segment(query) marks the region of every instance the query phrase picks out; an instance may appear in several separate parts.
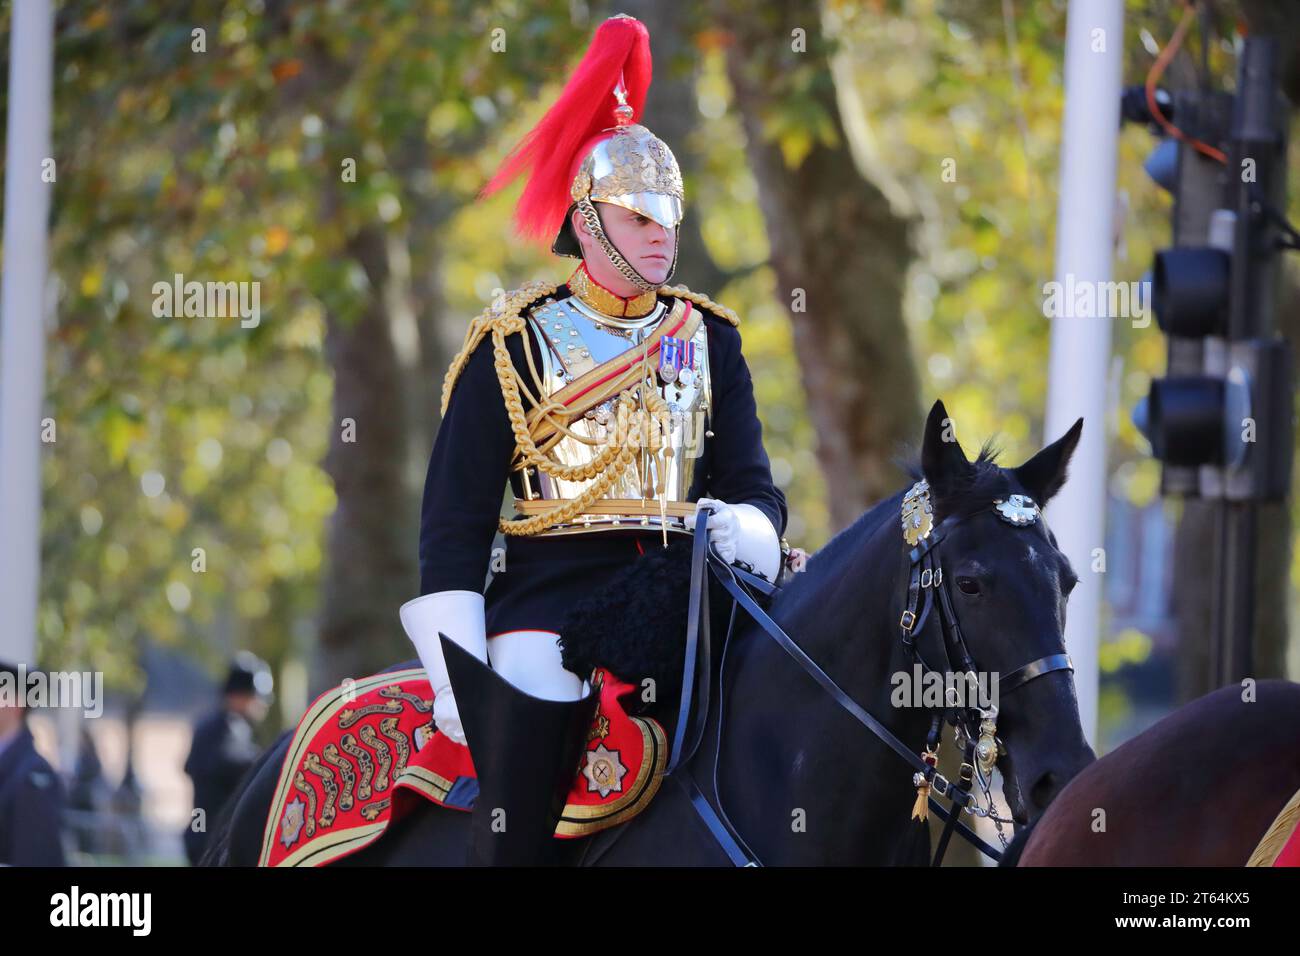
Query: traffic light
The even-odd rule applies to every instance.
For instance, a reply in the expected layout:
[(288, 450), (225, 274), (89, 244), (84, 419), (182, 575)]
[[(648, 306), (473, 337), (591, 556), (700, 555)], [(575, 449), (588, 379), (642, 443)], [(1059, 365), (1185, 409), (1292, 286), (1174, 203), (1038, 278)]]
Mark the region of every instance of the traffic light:
[[(1280, 246), (1273, 211), (1285, 196), (1286, 104), (1275, 86), (1275, 47), (1270, 38), (1249, 38), (1242, 52), (1236, 96), (1229, 99), (1230, 126), (1224, 130), (1221, 94), (1179, 94), (1180, 129), (1191, 138), (1226, 145), (1226, 164), (1207, 177), (1208, 162), (1186, 142), (1179, 143), (1179, 174), (1174, 178), (1176, 246), (1157, 252), (1152, 273), (1152, 308), (1169, 344), (1169, 373), (1153, 381), (1146, 403), (1134, 414), (1156, 457), (1165, 465), (1162, 490), (1234, 501), (1282, 500), (1289, 491), (1293, 445), (1292, 361), (1287, 342), (1272, 333)], [(1201, 203), (1201, 220), (1190, 228), (1178, 215)], [(1157, 180), (1167, 164), (1152, 159), (1147, 168)], [(1188, 130), (1199, 119), (1199, 130)]]

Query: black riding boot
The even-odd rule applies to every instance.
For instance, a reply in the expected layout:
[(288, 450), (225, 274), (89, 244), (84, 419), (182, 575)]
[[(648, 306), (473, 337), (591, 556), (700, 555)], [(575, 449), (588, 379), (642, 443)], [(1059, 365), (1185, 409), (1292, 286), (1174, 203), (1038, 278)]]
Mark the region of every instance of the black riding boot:
[(596, 689), (577, 701), (554, 701), (538, 698), (521, 691), (472, 654), (440, 634), (447, 670), (478, 780), (479, 792), (472, 810), (470, 845), (467, 858), (468, 865), (555, 865), (559, 860), (554, 832), (576, 774), (597, 702)]

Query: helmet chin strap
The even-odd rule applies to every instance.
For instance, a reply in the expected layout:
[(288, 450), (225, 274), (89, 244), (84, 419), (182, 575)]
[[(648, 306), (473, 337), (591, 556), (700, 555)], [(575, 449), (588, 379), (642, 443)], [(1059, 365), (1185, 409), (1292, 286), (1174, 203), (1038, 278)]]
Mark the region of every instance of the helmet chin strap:
[(671, 280), (675, 272), (679, 247), (679, 243), (674, 241), (674, 257), (669, 271), (662, 282), (652, 283), (639, 273), (625, 258), (607, 235), (595, 206), (587, 197), (577, 201), (576, 205), (589, 230), (596, 239), (603, 252), (619, 274), (644, 292), (656, 291)]

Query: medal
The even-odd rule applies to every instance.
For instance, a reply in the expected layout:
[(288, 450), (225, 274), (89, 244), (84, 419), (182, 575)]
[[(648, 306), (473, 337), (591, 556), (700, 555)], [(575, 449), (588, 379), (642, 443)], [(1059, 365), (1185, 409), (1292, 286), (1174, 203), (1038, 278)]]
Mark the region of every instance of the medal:
[(683, 343), (681, 367), (677, 377), (682, 386), (689, 386), (693, 383), (695, 376), (694, 367), (695, 369), (696, 343), (692, 340)]
[(682, 366), (682, 340), (673, 337), (665, 336), (660, 340), (661, 342), (658, 371), (661, 378), (665, 383), (671, 383), (675, 381)]

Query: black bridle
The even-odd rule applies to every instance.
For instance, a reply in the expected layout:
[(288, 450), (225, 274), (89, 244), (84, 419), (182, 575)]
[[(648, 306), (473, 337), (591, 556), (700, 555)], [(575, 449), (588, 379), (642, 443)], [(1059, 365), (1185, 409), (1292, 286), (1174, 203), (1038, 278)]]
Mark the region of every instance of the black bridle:
[[(966, 687), (976, 686), (978, 671), (963, 634), (936, 550), (954, 526), (993, 507), (947, 516), (919, 540), (909, 553), (909, 581), (906, 606), (898, 622), (907, 659), (920, 664), (923, 673), (955, 674), (966, 681)], [(937, 787), (940, 793), (947, 791), (954, 805), (954, 814), (946, 819), (933, 864), (940, 865), (952, 832), (956, 805), (964, 807), (970, 802), (972, 777), (978, 768), (982, 783), (1005, 748), (996, 736), (997, 706), (988, 711), (954, 702), (936, 717), (927, 740), (927, 754), (934, 757), (943, 718), (957, 728), (964, 751), (957, 784), (951, 786), (936, 772), (918, 771), (916, 784)], [(999, 694), (1009, 694), (1037, 678), (1057, 671), (1074, 672), (1068, 653), (1046, 655), (1022, 666), (998, 681)], [(918, 643), (931, 610), (937, 606), (946, 667), (934, 668), (925, 660)], [(921, 759), (932, 771), (936, 761), (927, 761), (924, 754)]]
[[(914, 780), (928, 804), (946, 822), (932, 865), (939, 866), (954, 831), (995, 861), (1002, 855), (959, 821), (960, 810), (970, 803), (974, 769), (995, 763), (1001, 746), (990, 728), (990, 714), (973, 708), (948, 707), (933, 720), (925, 754), (919, 756), (840, 688), (759, 605), (750, 588), (771, 596), (777, 586), (726, 562), (707, 544), (707, 509), (699, 510), (694, 531), (688, 625), (681, 703), (666, 775), (670, 776), (697, 751), (709, 713), (710, 658), (707, 583), (704, 579), (705, 564), (734, 599), (839, 705), (914, 768)], [(909, 657), (931, 671), (915, 642), (936, 605), (949, 671), (974, 678), (976, 669), (957, 618), (936, 551), (951, 529), (980, 511), (948, 516), (931, 529), (927, 525), (909, 554), (910, 573), (906, 607), (900, 619), (903, 644)], [(717, 812), (705, 797), (689, 772), (676, 776), (697, 812), (735, 865), (762, 865), (726, 815), (717, 781), (724, 708), (719, 700), (718, 746), (713, 755), (713, 783)], [(958, 782), (950, 781), (937, 771), (937, 759), (933, 759), (942, 718), (947, 714), (964, 736), (964, 752)], [(1013, 671), (998, 689), (1010, 693), (1038, 677), (1058, 671), (1074, 671), (1068, 653), (1043, 656)], [(719, 695), (725, 694), (728, 641), (724, 648), (719, 679)], [(949, 797), (951, 809), (945, 809), (930, 791)], [(976, 713), (983, 733), (971, 733)], [(990, 743), (994, 751), (976, 756), (977, 746), (987, 751)], [(733, 605), (728, 634), (734, 627), (735, 609)]]

